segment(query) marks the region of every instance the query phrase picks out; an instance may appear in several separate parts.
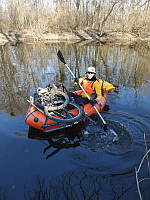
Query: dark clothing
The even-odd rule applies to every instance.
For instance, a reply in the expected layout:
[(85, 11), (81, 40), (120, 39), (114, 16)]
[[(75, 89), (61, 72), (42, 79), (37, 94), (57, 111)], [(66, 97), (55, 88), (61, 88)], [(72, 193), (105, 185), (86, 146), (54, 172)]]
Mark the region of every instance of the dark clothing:
[(96, 79), (96, 75), (95, 75), (90, 79), (89, 80), (87, 76), (86, 79), (90, 81), (94, 81), (95, 83)]
[(83, 98), (83, 97), (71, 92), (68, 93), (68, 94), (70, 101), (74, 101), (74, 102), (79, 105), (82, 104), (80, 105), (84, 104), (84, 105), (90, 102), (88, 98)]

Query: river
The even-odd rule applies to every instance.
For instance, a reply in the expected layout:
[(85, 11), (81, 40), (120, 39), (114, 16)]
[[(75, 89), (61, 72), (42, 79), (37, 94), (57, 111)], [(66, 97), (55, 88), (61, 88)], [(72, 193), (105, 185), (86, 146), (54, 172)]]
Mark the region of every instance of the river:
[[(140, 189), (138, 193), (136, 174), (135, 170), (138, 168), (143, 157), (150, 147), (150, 50), (143, 45), (134, 47), (107, 45), (103, 45), (98, 43), (84, 44), (79, 43), (73, 44), (62, 43), (44, 44), (37, 43), (35, 44), (19, 44), (15, 46), (8, 45), (0, 46), (0, 123), (0, 199), (7, 200), (15, 199), (24, 200), (33, 199), (48, 200), (52, 199), (69, 200), (97, 200), (101, 199), (106, 200), (125, 200), (140, 199), (140, 192), (143, 200), (149, 200), (150, 196), (150, 174), (149, 159), (147, 155), (137, 175)], [(103, 111), (102, 115), (106, 121), (115, 125), (121, 132), (121, 142), (109, 145), (96, 127), (89, 124), (81, 128), (77, 128), (64, 130), (58, 135), (51, 133), (47, 136), (35, 134), (29, 131), (29, 127), (25, 123), (25, 117), (29, 106), (27, 99), (35, 92), (38, 87), (44, 87), (50, 83), (58, 84), (63, 82), (68, 90), (75, 90), (71, 74), (57, 58), (57, 53), (60, 48), (69, 67), (76, 76), (84, 76), (88, 66), (92, 65), (96, 67), (97, 76), (104, 80), (106, 80), (116, 86), (115, 92), (108, 94), (107, 103), (109, 110)]]

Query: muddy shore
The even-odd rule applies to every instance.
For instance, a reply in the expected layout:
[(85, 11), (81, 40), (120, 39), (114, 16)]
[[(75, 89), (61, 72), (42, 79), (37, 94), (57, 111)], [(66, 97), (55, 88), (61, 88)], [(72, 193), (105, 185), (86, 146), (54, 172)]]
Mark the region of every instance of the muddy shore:
[(52, 33), (48, 32), (44, 33), (40, 33), (33, 30), (25, 30), (21, 32), (9, 31), (6, 33), (0, 32), (0, 45), (4, 45), (7, 43), (20, 43), (18, 42), (27, 43), (41, 42), (46, 43), (63, 42), (72, 43), (81, 42), (85, 43), (92, 42), (98, 42), (104, 44), (108, 44), (129, 45), (133, 45), (136, 43), (146, 43), (149, 48), (150, 46), (150, 36), (148, 37), (138, 37), (135, 35), (127, 33), (117, 32), (106, 33), (102, 36), (100, 37), (98, 33), (93, 30), (87, 30), (81, 30), (70, 32), (62, 32)]

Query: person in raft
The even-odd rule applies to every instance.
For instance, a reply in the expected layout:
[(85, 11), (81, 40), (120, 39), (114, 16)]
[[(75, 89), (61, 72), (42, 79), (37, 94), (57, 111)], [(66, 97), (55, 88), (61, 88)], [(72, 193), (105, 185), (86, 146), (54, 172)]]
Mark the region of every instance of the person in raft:
[(96, 77), (96, 71), (94, 67), (93, 66), (89, 66), (86, 72), (86, 77), (82, 77), (78, 79), (75, 79), (74, 82), (76, 85), (79, 81), (80, 83), (87, 94), (89, 96), (90, 100), (89, 100), (83, 90), (81, 96), (76, 95), (72, 94), (71, 95), (73, 98), (74, 96), (75, 103), (80, 104), (81, 104), (81, 101), (84, 104), (91, 103), (93, 106), (98, 103), (98, 102), (102, 97), (103, 94), (102, 93), (103, 90), (106, 90), (106, 92), (111, 92), (116, 88), (113, 85)]

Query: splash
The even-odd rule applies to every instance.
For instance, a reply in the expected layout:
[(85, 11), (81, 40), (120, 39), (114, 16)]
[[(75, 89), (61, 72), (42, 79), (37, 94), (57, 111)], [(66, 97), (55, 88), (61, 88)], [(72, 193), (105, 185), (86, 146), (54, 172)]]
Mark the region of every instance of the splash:
[(101, 148), (105, 150), (110, 153), (115, 154), (123, 154), (127, 152), (132, 150), (132, 146), (133, 140), (131, 135), (127, 129), (120, 123), (117, 121), (107, 120), (107, 130), (104, 130), (102, 124), (98, 123), (96, 124), (90, 123), (82, 132), (82, 139), (81, 146), (82, 146), (89, 149), (93, 151), (97, 151)]

